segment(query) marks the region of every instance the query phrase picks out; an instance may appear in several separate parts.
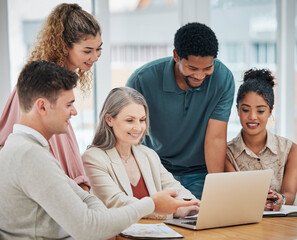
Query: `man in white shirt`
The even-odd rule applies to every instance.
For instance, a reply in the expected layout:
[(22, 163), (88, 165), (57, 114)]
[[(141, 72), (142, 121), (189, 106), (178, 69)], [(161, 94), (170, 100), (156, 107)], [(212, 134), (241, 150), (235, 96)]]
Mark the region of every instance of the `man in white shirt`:
[(61, 134), (67, 131), (68, 122), (72, 115), (77, 115), (76, 109), (73, 105), (75, 98), (72, 90), (76, 86), (78, 78), (76, 74), (55, 64), (44, 61), (36, 61), (26, 65), (20, 74), (17, 85), (17, 90), (21, 111), (20, 123), (14, 125), (14, 131), (8, 138), (0, 153), (0, 239), (80, 239), (105, 239), (114, 236), (142, 217), (154, 211), (163, 214), (169, 214), (176, 211), (178, 207), (187, 206), (198, 203), (194, 201), (187, 202), (175, 199), (175, 193), (171, 191), (160, 192), (150, 197), (143, 198), (136, 203), (117, 209), (107, 209), (99, 199), (83, 190), (64, 173), (59, 163), (50, 152), (48, 141), (53, 134)]

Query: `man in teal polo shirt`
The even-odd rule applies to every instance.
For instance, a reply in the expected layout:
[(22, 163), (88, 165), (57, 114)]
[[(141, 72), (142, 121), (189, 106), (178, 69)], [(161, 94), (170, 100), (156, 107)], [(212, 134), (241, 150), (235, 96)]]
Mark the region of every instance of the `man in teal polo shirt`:
[(150, 134), (143, 143), (157, 152), (164, 166), (188, 189), (198, 198), (201, 198), (206, 173), (223, 172), (226, 153), (226, 143), (227, 127), (234, 96), (234, 79), (232, 73), (223, 63), (216, 59), (218, 51), (218, 41), (213, 31), (204, 24), (196, 23), (189, 23), (179, 29), (175, 34), (173, 56), (156, 60), (146, 64), (135, 71), (128, 80), (126, 85), (135, 89), (142, 93), (146, 99), (149, 107), (150, 127)]

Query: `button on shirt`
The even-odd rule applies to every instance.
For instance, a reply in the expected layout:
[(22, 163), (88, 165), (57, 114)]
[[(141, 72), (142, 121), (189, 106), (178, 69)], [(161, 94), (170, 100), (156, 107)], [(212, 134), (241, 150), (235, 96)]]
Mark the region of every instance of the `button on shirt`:
[(227, 144), (227, 155), (229, 159), (235, 168), (236, 171), (260, 170), (267, 169), (272, 169), (274, 172), (271, 183), (271, 189), (275, 191), (280, 192), (282, 184), (283, 178), (284, 170), (290, 150), (292, 145), (291, 141), (285, 138), (278, 136), (267, 131), (267, 140), (266, 144), (262, 150), (257, 154), (251, 151), (245, 144), (242, 137), (241, 133)]

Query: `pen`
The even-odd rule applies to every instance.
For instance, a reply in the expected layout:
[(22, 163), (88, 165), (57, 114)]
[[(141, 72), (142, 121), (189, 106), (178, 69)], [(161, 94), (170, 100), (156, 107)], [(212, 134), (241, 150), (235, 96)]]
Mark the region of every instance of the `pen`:
[(279, 203), (278, 199), (274, 198), (267, 198), (267, 200), (271, 201), (277, 204), (279, 204)]

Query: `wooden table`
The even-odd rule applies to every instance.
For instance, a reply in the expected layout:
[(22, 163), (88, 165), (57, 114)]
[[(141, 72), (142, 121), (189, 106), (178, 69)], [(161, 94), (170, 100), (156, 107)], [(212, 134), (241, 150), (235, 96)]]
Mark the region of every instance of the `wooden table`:
[[(226, 239), (247, 240), (255, 240), (259, 239), (263, 240), (267, 239), (272, 240), (284, 240), (297, 239), (297, 217), (276, 217), (272, 218), (263, 218), (260, 223), (243, 225), (228, 227), (212, 229), (202, 230), (197, 231), (175, 226), (171, 225), (167, 225), (169, 226), (179, 233), (183, 235), (185, 240), (195, 239), (196, 240), (204, 239), (211, 240), (222, 240)], [(154, 223), (159, 223), (163, 221), (158, 220), (151, 220), (143, 219), (138, 222), (143, 224)], [(123, 240), (128, 239), (117, 235), (117, 239)]]

